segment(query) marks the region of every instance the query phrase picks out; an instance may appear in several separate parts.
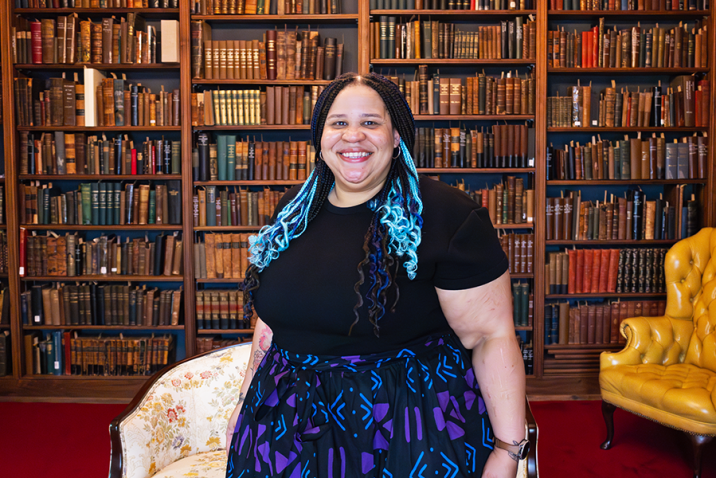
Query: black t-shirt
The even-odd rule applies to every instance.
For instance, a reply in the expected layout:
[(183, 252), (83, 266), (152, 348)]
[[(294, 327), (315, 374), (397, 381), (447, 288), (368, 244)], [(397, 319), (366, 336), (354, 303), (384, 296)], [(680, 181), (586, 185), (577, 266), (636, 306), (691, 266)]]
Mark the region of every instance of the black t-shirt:
[[(421, 337), (451, 330), (440, 307), (435, 287), (452, 290), (468, 289), (488, 283), (502, 275), (508, 269), (508, 263), (485, 208), (480, 207), (464, 193), (444, 183), (421, 176), (420, 187), (424, 207), (422, 237), (418, 250), (418, 270), (415, 280), (409, 280), (402, 264), (398, 272), (399, 300), (393, 314), (388, 310), (379, 321), (380, 337), (376, 337), (367, 316), (365, 293), (370, 280), (367, 271), (362, 293), (364, 303), (360, 310), (360, 319), (348, 336), (349, 329), (355, 318), (353, 309), (359, 299), (353, 288), (359, 279), (358, 266), (365, 256), (362, 246), (373, 213), (366, 204), (345, 208), (336, 207), (326, 200), (320, 212), (301, 236), (292, 240), (288, 248), (269, 264), (260, 275), (260, 286), (255, 292), (255, 308), (259, 316), (273, 331), (276, 344), (287, 350), (318, 355), (344, 355), (365, 354), (396, 350)], [(297, 186), (287, 192), (277, 206), (277, 212), (299, 192)]]

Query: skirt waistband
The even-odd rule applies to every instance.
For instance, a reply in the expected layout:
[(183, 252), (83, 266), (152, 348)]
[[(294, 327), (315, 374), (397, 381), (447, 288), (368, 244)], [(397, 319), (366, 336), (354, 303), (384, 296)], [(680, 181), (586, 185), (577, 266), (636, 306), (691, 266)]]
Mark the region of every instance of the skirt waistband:
[(297, 369), (320, 371), (335, 370), (346, 370), (358, 372), (368, 369), (378, 368), (392, 362), (403, 362), (411, 358), (427, 355), (435, 351), (441, 346), (447, 346), (460, 357), (465, 350), (453, 334), (441, 334), (421, 338), (405, 345), (402, 349), (370, 354), (338, 356), (317, 355), (296, 353), (282, 348), (274, 343), (272, 347), (284, 360)]

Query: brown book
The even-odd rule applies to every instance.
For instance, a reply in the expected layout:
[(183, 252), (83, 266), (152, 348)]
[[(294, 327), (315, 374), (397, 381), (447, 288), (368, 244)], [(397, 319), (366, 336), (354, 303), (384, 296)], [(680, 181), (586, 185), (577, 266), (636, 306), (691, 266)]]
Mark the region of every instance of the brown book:
[(450, 79), (446, 77), (441, 77), (439, 87), (439, 102), (440, 106), (439, 115), (446, 115), (450, 114)]
[(138, 224), (148, 224), (149, 210), (149, 195), (150, 185), (139, 185), (139, 197)]
[[(449, 115), (459, 115), (461, 112), (461, 78), (449, 78)], [(442, 83), (442, 77), (441, 80)]]
[(172, 275), (181, 275), (182, 270), (183, 250), (183, 241), (178, 238), (175, 241), (175, 246), (174, 257), (172, 267)]
[(223, 234), (214, 234), (214, 259), (216, 275), (216, 278), (225, 278), (226, 276), (224, 272), (224, 256), (223, 249), (224, 245)]
[(211, 279), (216, 278), (215, 257), (215, 235), (206, 233), (205, 236), (205, 245), (206, 267), (206, 277)]

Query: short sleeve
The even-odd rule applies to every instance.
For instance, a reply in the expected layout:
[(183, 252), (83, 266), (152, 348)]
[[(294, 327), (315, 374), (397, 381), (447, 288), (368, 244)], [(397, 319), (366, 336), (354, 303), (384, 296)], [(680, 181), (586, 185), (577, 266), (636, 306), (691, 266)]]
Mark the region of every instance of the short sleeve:
[(486, 208), (478, 208), (472, 210), (464, 221), (451, 238), (446, 252), (437, 263), (434, 279), (434, 285), (439, 288), (449, 290), (459, 290), (471, 288), (486, 284), (500, 277), (508, 268), (508, 260), (501, 246), (494, 228), (491, 222)]

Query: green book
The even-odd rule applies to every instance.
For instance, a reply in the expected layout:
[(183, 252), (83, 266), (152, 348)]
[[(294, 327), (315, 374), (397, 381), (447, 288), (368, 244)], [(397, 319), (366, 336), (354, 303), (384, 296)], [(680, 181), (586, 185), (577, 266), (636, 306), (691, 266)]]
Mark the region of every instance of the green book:
[(181, 144), (181, 141), (171, 141), (171, 174), (181, 174), (181, 152), (180, 148)]
[(265, 1), (263, 0), (257, 0), (257, 5), (256, 14), (261, 15), (265, 14)]
[(232, 180), (236, 179), (235, 177), (236, 159), (236, 135), (229, 135), (225, 136), (227, 157), (226, 171), (228, 180)]
[(113, 223), (115, 225), (119, 225), (121, 221), (120, 213), (121, 211), (121, 183), (114, 183), (114, 191), (113, 214), (114, 218)]
[(81, 183), (80, 187), (82, 194), (82, 217), (79, 222), (83, 225), (87, 225), (91, 224), (92, 211), (91, 204), (91, 185), (88, 183)]
[(99, 183), (98, 188), (98, 221), (94, 224), (102, 225), (106, 225), (106, 209), (107, 205), (106, 198), (106, 183)]
[(106, 188), (105, 225), (111, 225), (115, 224), (113, 220), (114, 220), (114, 183), (106, 183)]
[(152, 189), (149, 192), (148, 215), (148, 224), (155, 224), (156, 212), (156, 191)]
[(431, 21), (423, 21), (422, 38), (422, 43), (423, 49), (422, 54), (422, 58), (427, 59), (431, 59), (432, 49), (432, 30)]
[(522, 303), (520, 299), (521, 291), (519, 282), (513, 282), (512, 285), (513, 311), (513, 323), (516, 327), (520, 325), (521, 315), (521, 307)]
[(44, 201), (45, 189), (38, 186), (37, 191), (37, 204), (40, 206), (37, 208), (38, 224), (45, 224)]
[(621, 171), (621, 180), (627, 180), (631, 179), (631, 159), (630, 140), (620, 140), (621, 158), (620, 157)]
[(206, 226), (216, 226), (216, 186), (206, 186)]
[(91, 183), (91, 220), (90, 224), (97, 225), (99, 224), (99, 188), (97, 183)]
[(230, 213), (228, 196), (228, 192), (229, 191), (225, 190), (220, 191), (221, 211), (221, 226), (227, 226), (231, 225), (230, 222)]
[(521, 293), (520, 297), (521, 303), (521, 319), (520, 326), (528, 326), (529, 304), (529, 283), (525, 282), (520, 284)]
[[(218, 174), (218, 180), (223, 181), (227, 180), (227, 162), (228, 158), (227, 143), (227, 135), (217, 135), (217, 152)], [(234, 147), (234, 157), (235, 155), (235, 145)]]

